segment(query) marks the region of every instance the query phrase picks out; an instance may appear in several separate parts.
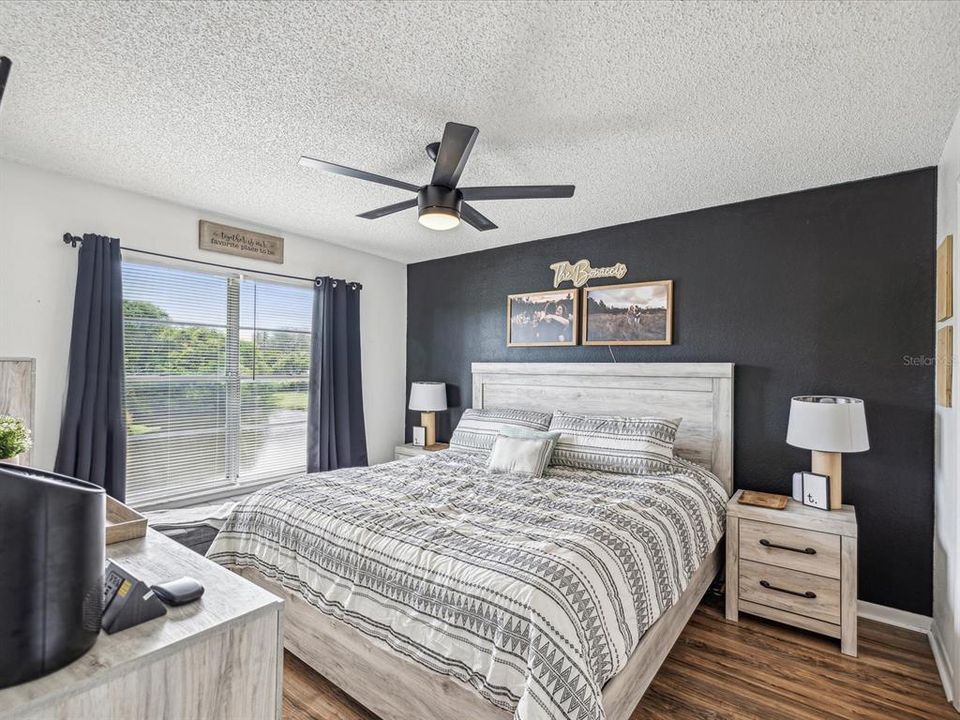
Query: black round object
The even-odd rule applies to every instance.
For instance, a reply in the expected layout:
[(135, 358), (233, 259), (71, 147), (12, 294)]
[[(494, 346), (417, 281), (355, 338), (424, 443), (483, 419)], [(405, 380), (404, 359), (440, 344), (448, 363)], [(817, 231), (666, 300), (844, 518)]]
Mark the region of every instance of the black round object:
[(21, 683), (51, 672), (75, 660), (92, 647), (99, 635), (103, 597), (105, 494), (103, 488), (78, 479), (0, 462), (0, 649), (0, 688)]
[(421, 188), (418, 193), (418, 207), (420, 214), (429, 209), (434, 208), (441, 208), (456, 213), (459, 217), (462, 200), (462, 194), (459, 190), (437, 185), (428, 185)]

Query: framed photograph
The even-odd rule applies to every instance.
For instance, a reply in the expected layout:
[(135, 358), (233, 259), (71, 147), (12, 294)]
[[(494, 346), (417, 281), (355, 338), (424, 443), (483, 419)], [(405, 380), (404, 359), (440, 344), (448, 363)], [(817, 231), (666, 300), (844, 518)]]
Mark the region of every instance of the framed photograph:
[(672, 339), (673, 280), (589, 287), (583, 287), (583, 345), (670, 345)]
[(412, 429), (412, 445), (419, 447), (424, 447), (426, 444), (426, 430), (424, 426), (414, 426)]
[(936, 358), (937, 362), (936, 375), (936, 394), (937, 404), (943, 407), (952, 407), (952, 372), (954, 353), (954, 342), (953, 333), (954, 329), (952, 325), (948, 325), (939, 329), (936, 336)]
[(803, 471), (793, 473), (792, 478), (792, 499), (797, 502), (803, 503)]
[(830, 507), (829, 477), (825, 475), (811, 472), (802, 472), (803, 500), (803, 504), (807, 506), (829, 511)]
[(507, 297), (507, 346), (512, 347), (535, 346), (576, 346), (578, 335), (578, 309), (579, 291), (575, 289), (558, 290), (516, 294)]
[(949, 319), (953, 314), (953, 236), (948, 234), (937, 249), (936, 266), (936, 318), (938, 322)]

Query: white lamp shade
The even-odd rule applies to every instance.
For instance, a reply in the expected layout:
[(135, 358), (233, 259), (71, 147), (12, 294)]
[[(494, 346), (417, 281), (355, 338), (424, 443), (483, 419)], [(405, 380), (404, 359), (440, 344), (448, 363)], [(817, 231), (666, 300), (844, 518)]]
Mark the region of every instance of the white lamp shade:
[(863, 401), (855, 398), (828, 396), (801, 396), (792, 398), (786, 442), (792, 446), (823, 452), (861, 452), (869, 449), (869, 445)]
[(409, 409), (423, 412), (442, 411), (447, 409), (445, 383), (439, 382), (413, 382), (411, 388)]

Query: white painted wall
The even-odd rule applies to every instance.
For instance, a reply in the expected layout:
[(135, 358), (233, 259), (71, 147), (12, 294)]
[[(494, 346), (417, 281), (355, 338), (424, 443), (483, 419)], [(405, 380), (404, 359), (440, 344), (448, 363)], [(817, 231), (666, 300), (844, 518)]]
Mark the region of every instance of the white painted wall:
[[(368, 449), (371, 464), (392, 459), (393, 447), (402, 441), (405, 407), (406, 269), (403, 264), (320, 241), (113, 188), (0, 160), (0, 357), (34, 357), (37, 362), (37, 415), (33, 463), (40, 468), (53, 468), (65, 395), (76, 269), (77, 251), (60, 241), (65, 232), (79, 235), (90, 232), (121, 238), (122, 245), (247, 268), (307, 276), (330, 275), (362, 282), (361, 308), (364, 396)], [(285, 261), (283, 265), (200, 251), (198, 247), (198, 221), (200, 217), (285, 236)]]
[[(941, 244), (945, 235), (954, 234), (954, 317), (937, 325), (937, 329), (950, 325), (954, 326), (954, 358), (951, 364), (953, 375), (953, 408), (936, 407), (935, 494), (934, 580), (934, 596), (932, 642), (944, 679), (945, 686), (956, 707), (960, 710), (960, 489), (957, 484), (960, 455), (958, 440), (957, 407), (960, 402), (960, 385), (958, 379), (957, 345), (960, 341), (956, 320), (960, 307), (960, 234), (958, 224), (958, 205), (960, 201), (960, 114), (957, 115), (938, 166), (938, 197), (937, 244)], [(939, 357), (936, 371), (941, 372), (946, 365)]]

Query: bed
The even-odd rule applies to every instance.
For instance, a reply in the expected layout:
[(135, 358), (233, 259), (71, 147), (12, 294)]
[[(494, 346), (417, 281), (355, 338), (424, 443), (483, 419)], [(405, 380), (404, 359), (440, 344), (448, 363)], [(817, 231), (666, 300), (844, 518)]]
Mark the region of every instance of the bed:
[(732, 365), (723, 363), (638, 364), (474, 363), (473, 407), (579, 411), (583, 413), (683, 417), (676, 443), (677, 461), (668, 472), (646, 477), (551, 467), (542, 479), (489, 472), (478, 454), (451, 450), (387, 464), (299, 478), (255, 493), (236, 507), (208, 556), (286, 599), (284, 646), (385, 720), (423, 720), (460, 717), (481, 720), (569, 718), (627, 720), (718, 569), (724, 504), (732, 488)]

